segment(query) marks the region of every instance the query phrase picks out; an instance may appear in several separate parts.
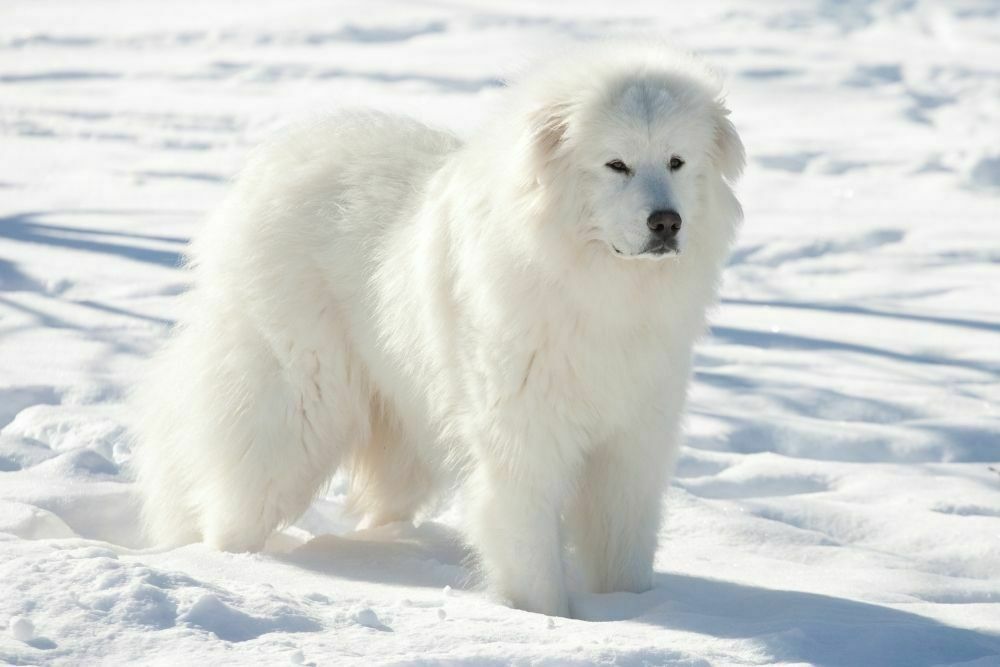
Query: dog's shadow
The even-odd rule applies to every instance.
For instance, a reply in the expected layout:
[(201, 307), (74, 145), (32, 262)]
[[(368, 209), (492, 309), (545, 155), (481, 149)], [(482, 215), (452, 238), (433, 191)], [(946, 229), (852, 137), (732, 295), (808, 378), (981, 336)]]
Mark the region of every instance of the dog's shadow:
[(424, 522), (417, 526), (407, 523), (395, 523), (371, 529), (360, 530), (343, 535), (320, 535), (283, 553), (273, 553), (277, 559), (327, 575), (354, 580), (418, 587), (451, 587), (457, 589), (472, 588), (472, 578), (468, 566), (472, 561), (472, 555), (456, 530), (440, 523)]
[(925, 667), (984, 659), (981, 664), (1000, 664), (1000, 635), (952, 627), (933, 619), (892, 608), (843, 598), (797, 591), (769, 589), (686, 575), (656, 573), (653, 589), (643, 594), (618, 593), (605, 595), (577, 594), (573, 596), (572, 612), (576, 618), (593, 621), (629, 620), (673, 630), (727, 638), (753, 639), (765, 649), (775, 661), (824, 665), (891, 665)]
[[(572, 594), (573, 618), (593, 622), (627, 621), (714, 637), (752, 640), (775, 660), (824, 665), (903, 665), (917, 667), (981, 660), (985, 664), (1000, 664), (1000, 635), (952, 627), (933, 619), (888, 607), (820, 594), (763, 588), (689, 575), (656, 573), (653, 588), (645, 593)], [(440, 523), (426, 522), (418, 526), (400, 523), (351, 533), (344, 536), (321, 535), (274, 558), (330, 576), (404, 586), (465, 589), (476, 588), (470, 553), (457, 530)], [(988, 662), (997, 655), (997, 663)]]

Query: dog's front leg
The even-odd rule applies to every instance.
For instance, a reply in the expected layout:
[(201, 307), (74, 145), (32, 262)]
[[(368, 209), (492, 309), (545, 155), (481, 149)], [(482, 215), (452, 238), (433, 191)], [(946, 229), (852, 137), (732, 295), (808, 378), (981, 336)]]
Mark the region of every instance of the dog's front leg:
[(551, 615), (567, 616), (569, 611), (563, 568), (560, 516), (571, 476), (553, 461), (541, 458), (537, 450), (528, 454), (505, 452), (506, 456), (482, 455), (467, 484), (470, 498), (468, 533), (478, 552), (489, 584), (498, 595), (520, 609)]
[(660, 431), (659, 437), (611, 442), (589, 453), (576, 495), (567, 512), (567, 525), (570, 541), (574, 546), (589, 590), (598, 593), (622, 591), (642, 592), (651, 588), (654, 559), (661, 519), (661, 505), (666, 479), (676, 451), (675, 439)]

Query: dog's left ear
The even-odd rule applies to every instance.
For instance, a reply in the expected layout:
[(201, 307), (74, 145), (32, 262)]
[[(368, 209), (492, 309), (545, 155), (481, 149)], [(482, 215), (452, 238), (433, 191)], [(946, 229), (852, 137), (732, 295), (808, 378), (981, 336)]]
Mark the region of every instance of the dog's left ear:
[(725, 179), (731, 183), (739, 179), (745, 165), (745, 151), (744, 146), (733, 124), (728, 118), (730, 111), (719, 101), (716, 118), (715, 139), (715, 157), (718, 169)]

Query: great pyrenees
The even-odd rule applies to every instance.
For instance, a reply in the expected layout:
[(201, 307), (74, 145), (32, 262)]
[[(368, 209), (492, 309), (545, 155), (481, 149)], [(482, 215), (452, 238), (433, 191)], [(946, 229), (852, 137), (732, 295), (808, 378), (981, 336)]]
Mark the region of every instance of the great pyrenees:
[(720, 80), (695, 59), (660, 47), (619, 44), (585, 47), (546, 62), (504, 90), (498, 113), (468, 142), (405, 118), (373, 113), (344, 113), (295, 129), (256, 151), (224, 204), (191, 245), (193, 280), (179, 324), (139, 390), (136, 462), (150, 537), (161, 543), (205, 542), (224, 551), (260, 550), (273, 531), (296, 520), (341, 465), (350, 475), (351, 502), (369, 526), (409, 520), (442, 490), (459, 489), (467, 537), (495, 594), (521, 609), (562, 616), (569, 612), (564, 558), (574, 558), (589, 591), (642, 591), (650, 587), (664, 488), (676, 457), (694, 343), (700, 334), (742, 211), (730, 187), (742, 171), (745, 152), (722, 100)]

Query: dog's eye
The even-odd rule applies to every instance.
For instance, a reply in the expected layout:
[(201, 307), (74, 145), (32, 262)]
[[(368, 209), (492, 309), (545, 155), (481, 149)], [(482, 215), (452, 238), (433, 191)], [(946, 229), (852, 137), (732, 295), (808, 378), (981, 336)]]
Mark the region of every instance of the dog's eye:
[(630, 173), (630, 169), (625, 163), (620, 160), (616, 159), (608, 162), (605, 166), (616, 172), (621, 173)]
[(685, 164), (684, 160), (677, 156), (673, 156), (670, 160), (669, 165), (670, 170), (675, 171), (681, 168)]

